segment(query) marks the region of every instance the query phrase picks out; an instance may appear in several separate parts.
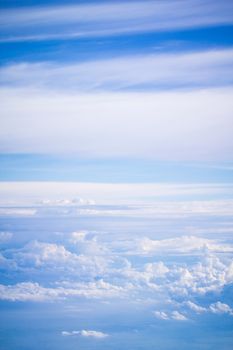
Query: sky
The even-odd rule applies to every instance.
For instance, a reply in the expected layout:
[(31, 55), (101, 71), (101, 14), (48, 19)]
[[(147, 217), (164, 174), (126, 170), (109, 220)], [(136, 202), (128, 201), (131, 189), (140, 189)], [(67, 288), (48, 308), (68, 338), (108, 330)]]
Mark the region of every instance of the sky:
[(0, 101), (1, 105), (0, 150), (0, 350), (74, 349), (143, 350), (158, 348), (162, 350), (231, 350), (233, 342), (233, 237), (233, 2), (229, 0), (134, 0), (130, 1), (96, 0), (77, 1), (49, 0), (0, 0)]

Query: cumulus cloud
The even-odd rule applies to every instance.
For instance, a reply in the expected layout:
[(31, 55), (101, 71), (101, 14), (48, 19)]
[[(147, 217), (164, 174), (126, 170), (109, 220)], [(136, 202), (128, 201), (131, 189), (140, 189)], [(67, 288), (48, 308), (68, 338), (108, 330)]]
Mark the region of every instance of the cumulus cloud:
[(83, 245), (80, 245), (80, 249), (77, 249), (77, 254), (66, 249), (66, 247), (60, 244), (40, 242), (40, 241), (35, 240), (28, 243), (22, 248), (10, 250), (8, 253), (9, 258), (15, 262), (20, 270), (25, 270), (32, 269), (39, 270), (43, 273), (48, 273), (50, 274), (62, 272), (63, 275), (71, 275), (78, 276), (81, 278), (91, 279), (95, 276), (101, 276), (105, 271), (109, 262), (107, 258), (100, 256), (103, 252), (96, 241), (91, 241), (93, 240), (83, 242)]
[(233, 310), (228, 304), (218, 301), (209, 305), (208, 307), (208, 305), (205, 307), (198, 305), (197, 304), (190, 301), (188, 301), (183, 304), (189, 307), (187, 308), (189, 308), (196, 313), (200, 314), (203, 313), (223, 314), (228, 314), (232, 316), (233, 316)]
[(233, 252), (233, 248), (231, 244), (225, 244), (218, 240), (208, 239), (203, 238), (195, 236), (183, 236), (175, 238), (160, 240), (152, 240), (148, 238), (143, 239), (138, 241), (138, 247), (137, 249), (139, 253), (144, 254), (161, 254), (168, 253), (173, 254), (180, 253), (178, 254), (202, 253), (206, 251), (215, 252), (225, 252), (231, 253)]
[(188, 267), (183, 266), (172, 269), (170, 278), (174, 281), (168, 285), (168, 287), (172, 293), (183, 295), (183, 296), (191, 294), (192, 295), (204, 295), (208, 292), (220, 292), (225, 284), (228, 284), (230, 281), (228, 277), (230, 266), (229, 262), (225, 264), (216, 256), (206, 254), (202, 259), (202, 261)]
[(186, 301), (188, 302), (185, 302), (186, 307), (187, 306), (193, 311), (197, 313), (202, 313), (207, 311), (207, 308), (196, 304), (196, 303), (190, 301)]
[(169, 320), (184, 321), (188, 320), (187, 317), (176, 310), (170, 313), (167, 313), (163, 311), (156, 311), (153, 313), (156, 318), (163, 320)]
[(156, 318), (164, 320), (168, 320), (169, 318), (169, 316), (167, 315), (168, 314), (162, 311), (154, 311), (153, 313)]
[(178, 321), (186, 321), (187, 319), (187, 317), (182, 314), (181, 313), (177, 311), (173, 311), (171, 315), (171, 318)]
[[(14, 285), (6, 285), (0, 284), (0, 300), (17, 301), (30, 301), (37, 302), (48, 301), (52, 301), (60, 299), (77, 298), (90, 298), (97, 299), (116, 298), (126, 297), (126, 288), (118, 286), (100, 280), (96, 282), (83, 283), (67, 282), (62, 282), (52, 288), (44, 287), (37, 283), (27, 282), (18, 283)], [(129, 289), (129, 286), (126, 287)]]
[[(181, 312), (176, 310), (170, 311), (159, 311), (157, 310), (153, 312), (153, 315), (157, 318), (163, 320), (170, 320), (185, 321), (189, 318), (185, 315), (183, 313), (190, 315), (190, 317), (192, 316), (192, 312), (200, 315), (204, 313), (214, 314), (225, 315), (223, 314), (233, 316), (233, 310), (228, 304), (218, 301), (209, 305), (203, 306), (198, 305), (198, 304), (193, 302), (189, 300), (182, 303), (178, 303), (174, 301), (170, 302), (170, 306), (178, 306), (181, 310)], [(191, 310), (191, 315), (190, 313)]]
[[(47, 296), (70, 298), (74, 297), (101, 298), (105, 297), (140, 298), (143, 293), (153, 296), (157, 295), (162, 298), (178, 296), (187, 300), (186, 307), (198, 313), (205, 312), (203, 308), (190, 301), (190, 298), (200, 295), (204, 295), (209, 292), (218, 293), (226, 286), (233, 282), (233, 265), (229, 257), (223, 258), (215, 252), (210, 252), (205, 249), (200, 250), (199, 244), (206, 240), (200, 239), (188, 241), (181, 238), (161, 240), (153, 253), (156, 260), (159, 254), (160, 261), (147, 262), (139, 265), (132, 262), (137, 257), (144, 257), (143, 250), (140, 255), (135, 249), (134, 255), (132, 249), (130, 255), (125, 253), (122, 249), (107, 242), (100, 243), (95, 235), (80, 230), (69, 234), (66, 242), (70, 249), (61, 244), (32, 241), (22, 247), (7, 249), (1, 253), (0, 263), (2, 271), (8, 274), (13, 271), (17, 271), (24, 276), (29, 273), (42, 278), (50, 279), (51, 283), (60, 275), (60, 283), (49, 286), (47, 295), (45, 287), (40, 290), (40, 286), (36, 286), (42, 297)], [(165, 264), (164, 261), (167, 254), (193, 254), (196, 250), (199, 252), (194, 262), (189, 264), (184, 263), (176, 264)], [(22, 285), (10, 286), (1, 286), (7, 295), (7, 289), (16, 295), (22, 295), (17, 292)], [(217, 251), (228, 255), (230, 250), (226, 249)], [(26, 289), (26, 295), (31, 299), (31, 292)], [(135, 240), (125, 242), (134, 246)], [(217, 309), (218, 305), (212, 305), (212, 310)], [(34, 286), (25, 284), (29, 289)]]
[(99, 331), (89, 330), (82, 330), (80, 331), (62, 331), (62, 335), (65, 336), (76, 336), (89, 337), (93, 338), (102, 339), (108, 337), (109, 335), (105, 333)]
[(78, 232), (72, 232), (70, 236), (69, 242), (71, 242), (75, 248), (76, 252), (80, 254), (90, 255), (95, 256), (99, 256), (103, 255), (107, 256), (110, 252), (107, 247), (105, 243), (101, 242), (102, 243), (98, 242), (97, 236), (93, 235), (94, 234), (89, 234), (86, 232), (80, 231), (76, 231)]
[(211, 304), (209, 308), (212, 313), (219, 314), (229, 314), (233, 316), (233, 309), (228, 305), (219, 301), (218, 302)]
[(45, 288), (41, 286), (37, 283), (27, 282), (23, 282), (15, 285), (4, 285), (0, 284), (0, 299), (2, 300), (15, 301), (22, 301), (26, 302), (27, 301), (40, 302), (50, 300), (55, 300), (59, 298), (59, 293), (55, 290), (51, 288)]

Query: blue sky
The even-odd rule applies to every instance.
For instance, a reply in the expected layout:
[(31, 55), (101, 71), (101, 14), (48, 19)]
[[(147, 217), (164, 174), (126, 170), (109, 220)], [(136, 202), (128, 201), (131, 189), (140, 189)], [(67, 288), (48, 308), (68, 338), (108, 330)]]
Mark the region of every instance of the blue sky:
[(64, 1), (0, 1), (0, 89), (1, 111), (0, 146), (0, 348), (9, 350), (66, 349), (151, 350), (157, 347), (161, 350), (228, 350), (232, 348), (233, 296), (233, 136), (233, 1), (202, 0)]

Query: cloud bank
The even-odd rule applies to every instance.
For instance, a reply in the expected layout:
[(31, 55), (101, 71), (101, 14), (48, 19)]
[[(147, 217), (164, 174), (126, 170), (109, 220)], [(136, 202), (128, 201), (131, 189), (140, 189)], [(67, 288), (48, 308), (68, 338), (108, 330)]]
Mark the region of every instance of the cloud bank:
[[(80, 157), (118, 157), (147, 158), (160, 160), (231, 161), (233, 145), (231, 134), (233, 104), (231, 88), (219, 90), (204, 90), (192, 92), (177, 92), (108, 94), (80, 95), (39, 92), (12, 90), (4, 90), (0, 92), (2, 103), (2, 122), (0, 134), (1, 139), (0, 152), (38, 153), (51, 154), (66, 154), (70, 153)], [(221, 140), (220, 144), (215, 140)]]

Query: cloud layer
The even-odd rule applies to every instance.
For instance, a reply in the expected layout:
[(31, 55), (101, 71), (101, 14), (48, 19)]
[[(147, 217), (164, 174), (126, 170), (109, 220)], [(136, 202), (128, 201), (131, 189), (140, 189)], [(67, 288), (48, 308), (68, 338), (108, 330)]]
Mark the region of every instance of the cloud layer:
[(17, 86), (20, 87), (39, 88), (41, 89), (50, 87), (54, 90), (85, 91), (104, 91), (129, 90), (162, 89), (209, 87), (226, 86), (233, 83), (232, 77), (233, 63), (232, 65), (233, 51), (231, 48), (213, 50), (170, 52), (152, 54), (121, 56), (105, 59), (83, 61), (67, 63), (45, 62), (23, 62), (16, 64), (6, 65), (1, 67), (1, 76), (0, 81), (2, 85), (13, 87)]
[(116, 2), (104, 2), (96, 4), (91, 3), (87, 4), (47, 7), (38, 7), (6, 10), (2, 11), (0, 18), (2, 35), (0, 40), (4, 42), (11, 41), (24, 41), (60, 39), (109, 36), (114, 35), (133, 34), (143, 32), (147, 32), (177, 30), (186, 28), (205, 27), (231, 24), (233, 20), (232, 13), (232, 6), (231, 2), (225, 1), (222, 2), (205, 0), (206, 1), (196, 1), (192, 0), (186, 1), (152, 1), (148, 1)]
[[(27, 90), (4, 90), (0, 92), (2, 103), (2, 125), (0, 134), (1, 138), (0, 150), (4, 152), (37, 153), (63, 153), (72, 153), (82, 157), (125, 157), (148, 158), (160, 160), (178, 160), (215, 161), (232, 160), (232, 152), (233, 146), (231, 134), (232, 116), (232, 88), (216, 90), (204, 90), (192, 92), (137, 93), (76, 95), (59, 93), (51, 94), (46, 92), (40, 93)], [(220, 144), (215, 140), (221, 140)]]

